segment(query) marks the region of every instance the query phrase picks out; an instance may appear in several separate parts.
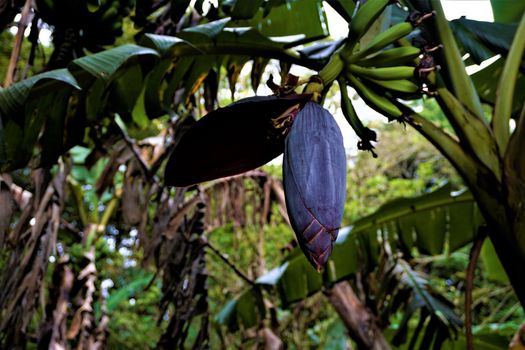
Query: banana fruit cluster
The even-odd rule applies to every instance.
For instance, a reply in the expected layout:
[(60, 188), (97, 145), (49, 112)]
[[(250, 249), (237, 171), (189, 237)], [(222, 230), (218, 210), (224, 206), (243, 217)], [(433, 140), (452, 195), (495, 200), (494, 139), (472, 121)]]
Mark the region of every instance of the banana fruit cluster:
[(349, 34), (346, 44), (336, 54), (332, 56), (331, 60), (319, 74), (326, 85), (338, 78), (341, 94), (341, 105), (344, 116), (359, 137), (358, 149), (370, 151), (375, 158), (372, 142), (376, 142), (376, 132), (364, 126), (358, 117), (346, 90), (347, 85), (355, 89), (359, 95), (370, 107), (387, 117), (390, 121), (394, 120), (403, 121), (403, 112), (397, 99), (409, 100), (421, 97), (422, 93), (432, 94), (431, 88), (435, 81), (435, 73), (436, 67), (430, 52), (440, 47), (422, 49), (408, 44), (406, 38), (421, 22), (434, 15), (434, 13), (423, 14), (416, 11), (410, 14), (405, 22), (396, 24), (378, 35), (366, 45), (359, 46), (360, 40), (389, 4), (395, 1), (387, 0), (367, 0), (357, 11), (349, 26)]
[[(427, 18), (433, 15), (433, 13), (423, 14), (417, 12), (410, 14), (405, 22), (396, 24), (378, 35), (367, 45), (354, 50), (351, 54), (342, 57), (344, 64), (343, 75), (349, 85), (353, 87), (364, 101), (371, 107), (391, 120), (399, 119), (403, 114), (399, 107), (392, 101), (396, 98), (407, 99), (417, 98), (421, 96), (424, 81), (421, 78), (419, 63), (422, 56), (422, 50), (414, 46), (389, 47), (412, 32), (417, 25)], [(389, 2), (385, 0), (369, 0), (363, 5), (350, 25), (350, 35), (356, 35), (351, 40), (358, 40), (374, 21), (381, 13)], [(428, 71), (428, 67), (423, 69)]]
[(337, 78), (340, 87), (341, 103), (343, 114), (360, 139), (358, 149), (370, 151), (375, 158), (373, 142), (376, 142), (376, 132), (364, 126), (357, 115), (346, 90), (347, 85), (354, 88), (363, 100), (372, 108), (387, 117), (389, 121), (395, 120), (403, 122), (403, 106), (397, 99), (406, 100), (420, 98), (423, 93), (432, 95), (436, 77), (434, 71), (439, 67), (435, 66), (431, 52), (438, 49), (439, 45), (433, 48), (426, 45), (423, 49), (407, 44), (406, 36), (425, 20), (435, 14), (433, 12), (425, 14), (415, 11), (409, 15), (405, 22), (396, 24), (378, 35), (366, 45), (359, 46), (361, 39), (390, 3), (395, 2), (391, 0), (369, 0), (358, 2), (356, 13), (350, 23), (348, 37), (344, 46), (339, 49), (319, 73), (320, 83), (309, 82), (305, 89), (306, 93), (321, 93)]

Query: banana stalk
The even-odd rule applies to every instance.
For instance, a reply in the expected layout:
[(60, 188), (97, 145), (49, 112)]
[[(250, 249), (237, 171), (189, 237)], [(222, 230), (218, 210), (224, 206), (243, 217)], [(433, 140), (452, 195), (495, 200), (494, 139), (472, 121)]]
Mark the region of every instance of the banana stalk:
[(437, 100), (444, 112), (449, 116), (450, 123), (460, 138), (465, 141), (474, 152), (482, 163), (493, 172), (497, 179), (501, 180), (502, 175), (499, 163), (498, 149), (494, 138), (487, 125), (484, 121), (477, 118), (446, 88), (441, 88), (437, 90), (438, 93)]
[[(337, 53), (333, 54), (330, 60), (323, 69), (319, 72), (319, 76), (321, 79), (324, 86), (329, 86), (340, 74), (344, 67), (344, 63), (339, 52), (335, 52)], [(321, 90), (322, 92), (322, 87)], [(311, 92), (313, 91), (308, 91)]]

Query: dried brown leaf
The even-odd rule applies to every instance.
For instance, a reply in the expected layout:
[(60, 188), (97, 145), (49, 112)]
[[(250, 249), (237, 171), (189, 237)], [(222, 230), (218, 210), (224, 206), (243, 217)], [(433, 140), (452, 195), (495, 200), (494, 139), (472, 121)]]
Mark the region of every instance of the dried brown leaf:
[(197, 203), (201, 200), (200, 196), (196, 195), (188, 200), (180, 206), (175, 214), (171, 219), (166, 229), (163, 234), (167, 239), (173, 239), (177, 232), (180, 226), (183, 222), (184, 218)]
[(7, 184), (0, 179), (0, 251), (3, 247), (4, 241), (8, 230), (12, 215), (13, 211), (13, 199), (8, 187), (7, 188)]

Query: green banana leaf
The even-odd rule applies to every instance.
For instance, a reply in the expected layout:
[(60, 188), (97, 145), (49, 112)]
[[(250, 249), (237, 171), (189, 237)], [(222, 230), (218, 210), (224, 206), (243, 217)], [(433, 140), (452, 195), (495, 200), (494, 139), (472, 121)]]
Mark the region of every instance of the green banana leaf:
[(324, 10), (322, 1), (316, 0), (302, 0), (300, 1), (288, 1), (284, 4), (280, 6), (272, 8), (268, 15), (264, 16), (263, 11), (259, 11), (249, 24), (260, 31), (263, 34), (267, 36), (287, 36), (300, 35), (302, 38), (289, 44), (294, 46), (298, 44), (307, 42), (325, 37), (329, 35), (327, 20)]
[[(125, 45), (73, 61), (68, 68), (43, 73), (17, 83), (0, 91), (0, 171), (8, 171), (26, 166), (32, 158), (34, 166), (51, 165), (57, 160), (58, 156), (72, 146), (81, 143), (88, 123), (99, 119), (104, 116), (102, 109), (124, 113), (131, 110), (140, 91), (141, 81), (154, 63), (157, 52), (148, 48), (132, 45)], [(42, 153), (34, 152), (39, 143), (42, 147)], [(124, 87), (130, 84), (130, 79), (134, 82), (128, 87)]]
[[(399, 346), (406, 343), (413, 344), (419, 342), (419, 348), (424, 349), (430, 349), (432, 344), (434, 349), (439, 349), (445, 340), (453, 338), (452, 334), (456, 335), (458, 329), (462, 326), (462, 322), (453, 310), (453, 304), (447, 300), (434, 290), (423, 276), (412, 269), (404, 260), (400, 260), (395, 267), (398, 268), (398, 278), (392, 279), (387, 275), (388, 280), (401, 285), (401, 291), (394, 290), (384, 294), (392, 298), (389, 309), (385, 316), (392, 315), (402, 307), (396, 307), (399, 303), (404, 306), (401, 312), (403, 317), (394, 336), (391, 340), (392, 345)], [(417, 327), (410, 334), (410, 321), (417, 316), (419, 318)], [(381, 300), (387, 300), (384, 296)], [(407, 297), (407, 291), (410, 296)]]
[(110, 294), (106, 300), (106, 307), (108, 312), (110, 313), (116, 309), (121, 303), (126, 302), (133, 296), (143, 291), (146, 286), (152, 281), (153, 275), (151, 274), (146, 274), (140, 276), (126, 284), (121, 288), (117, 289)]
[(461, 18), (450, 21), (450, 25), (458, 42), (463, 48), (464, 52), (469, 52), (474, 62), (478, 64), (498, 54), (505, 56), (509, 50), (517, 28), (517, 24), (495, 23), (481, 21), (471, 20), (465, 18)]
[[(173, 115), (175, 106), (186, 101), (188, 96), (198, 88), (211, 68), (215, 69), (241, 56), (275, 58), (292, 63), (302, 62), (300, 53), (286, 48), (294, 43), (293, 38), (270, 38), (251, 28), (227, 28), (229, 18), (187, 29), (179, 38), (153, 35), (144, 35), (143, 46), (125, 45), (74, 60), (67, 68), (39, 74), (0, 90), (0, 172), (26, 167), (31, 161), (31, 166), (53, 165), (60, 155), (72, 147), (85, 142), (85, 129), (105, 118), (113, 118), (116, 112), (129, 127), (147, 127), (149, 119), (166, 114)], [(181, 87), (186, 88), (182, 101), (174, 101), (175, 92)], [(304, 66), (320, 67), (320, 61), (304, 60)]]
[[(197, 31), (187, 31), (181, 34), (179, 38), (146, 34), (140, 43), (161, 53), (161, 62), (156, 66), (147, 80), (144, 95), (145, 110), (150, 118), (155, 118), (167, 113), (174, 115), (173, 104), (176, 91), (182, 87), (186, 87), (186, 92), (190, 92), (203, 81), (211, 67), (227, 66), (229, 62), (246, 62), (249, 57), (256, 57), (275, 58), (287, 60), (294, 59), (287, 52), (285, 48), (290, 42), (264, 36), (257, 30), (250, 28), (224, 28), (212, 38)], [(313, 66), (320, 66), (321, 60), (307, 60)], [(231, 82), (236, 83), (236, 77)]]
[[(438, 254), (449, 253), (461, 248), (473, 240), (483, 220), (472, 197), (469, 192), (453, 193), (450, 185), (445, 185), (434, 192), (413, 198), (402, 198), (385, 204), (374, 213), (355, 222), (353, 226), (341, 229), (330, 259), (323, 274), (317, 273), (297, 248), (292, 251), (284, 263), (256, 280), (255, 287), (275, 288), (279, 293), (283, 308), (320, 291), (324, 287), (330, 286), (339, 281), (350, 278), (358, 272), (368, 272), (376, 267), (379, 259), (379, 247), (378, 237), (388, 241), (393, 251), (402, 251), (408, 254), (416, 250), (423, 254)], [(222, 309), (220, 321), (226, 319), (230, 320), (234, 331), (240, 324), (247, 328), (257, 324), (252, 322), (243, 325), (238, 313), (258, 312), (254, 305), (237, 304), (236, 300), (232, 300), (226, 309)], [(444, 306), (435, 304), (434, 299), (428, 297), (428, 291), (424, 289), (416, 292), (429, 310), (438, 309), (442, 310)], [(412, 281), (413, 288), (419, 288), (419, 284), (414, 282), (415, 275), (407, 270), (408, 282)]]
[[(235, 26), (255, 28), (266, 36), (296, 36), (296, 40), (289, 43), (289, 47), (295, 46), (302, 43), (325, 37), (329, 34), (328, 31), (327, 20), (324, 10), (322, 1), (318, 0), (286, 1), (236, 0), (228, 0), (221, 4), (222, 9), (235, 21)], [(354, 7), (352, 5), (344, 4), (344, 8)]]
[(217, 314), (216, 319), (218, 323), (225, 325), (231, 330), (235, 331), (241, 328), (249, 328), (260, 323), (261, 319), (264, 318), (265, 310), (260, 293), (260, 289), (256, 287), (247, 290), (236, 299), (232, 300)]
[[(64, 107), (73, 91), (81, 88), (72, 74), (65, 69), (61, 69), (44, 73), (25, 80), (0, 91), (0, 171), (5, 171), (5, 169), (22, 167), (30, 161), (40, 131), (45, 128), (44, 134), (48, 143), (53, 141), (46, 138), (58, 131), (55, 122), (63, 120), (65, 112)], [(50, 149), (54, 149), (56, 145), (50, 144)], [(48, 154), (43, 154), (44, 159), (49, 158)], [(52, 94), (46, 93), (53, 90)]]
[(486, 240), (483, 244), (482, 249), (480, 255), (483, 266), (488, 278), (505, 283), (508, 283), (509, 281), (508, 277), (500, 261), (497, 256), (494, 246), (490, 240)]
[(508, 23), (513, 23), (518, 22), (525, 11), (525, 2), (521, 1), (503, 0), (490, 0), (493, 12), (495, 22)]
[[(494, 82), (498, 80), (503, 71), (503, 68), (505, 61), (501, 58), (495, 62), (470, 76), (480, 97), (483, 102), (493, 106), (495, 102), (497, 86)], [(525, 74), (518, 74), (515, 92), (513, 99), (512, 111), (513, 117), (517, 118), (521, 110), (522, 105), (525, 98)]]
[(216, 39), (218, 35), (222, 32), (226, 25), (230, 22), (231, 18), (224, 18), (222, 19), (203, 24), (192, 27), (186, 28), (182, 33), (197, 33), (205, 36), (211, 39)]

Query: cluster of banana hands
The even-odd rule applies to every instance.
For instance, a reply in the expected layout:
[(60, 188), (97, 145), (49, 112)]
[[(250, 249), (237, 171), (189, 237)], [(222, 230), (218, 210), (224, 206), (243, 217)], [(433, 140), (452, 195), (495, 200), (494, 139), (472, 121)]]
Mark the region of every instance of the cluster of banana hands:
[[(351, 24), (347, 43), (335, 53), (327, 65), (319, 74), (304, 81), (290, 75), (281, 87), (269, 81), (268, 85), (274, 92), (274, 96), (254, 97), (243, 99), (208, 114), (193, 124), (177, 142), (166, 167), (165, 181), (168, 185), (188, 186), (201, 182), (241, 173), (265, 164), (283, 152), (283, 178), (287, 209), (291, 225), (306, 257), (317, 271), (321, 271), (328, 261), (341, 224), (344, 209), (346, 185), (346, 158), (342, 134), (332, 115), (317, 102), (332, 82), (338, 78), (341, 89), (341, 106), (347, 119), (360, 138), (359, 148), (373, 151), (372, 141), (376, 141), (375, 132), (365, 127), (357, 117), (346, 91), (346, 85), (352, 86), (369, 105), (392, 120), (403, 121), (402, 105), (395, 98), (412, 98), (431, 91), (430, 73), (436, 68), (428, 50), (408, 46), (387, 48), (408, 34), (431, 14), (411, 13), (405, 22), (393, 26), (377, 36), (361, 49), (358, 45), (359, 40), (391, 1), (387, 0), (368, 0), (358, 11)], [(302, 93), (295, 93), (296, 88), (305, 85)]]

